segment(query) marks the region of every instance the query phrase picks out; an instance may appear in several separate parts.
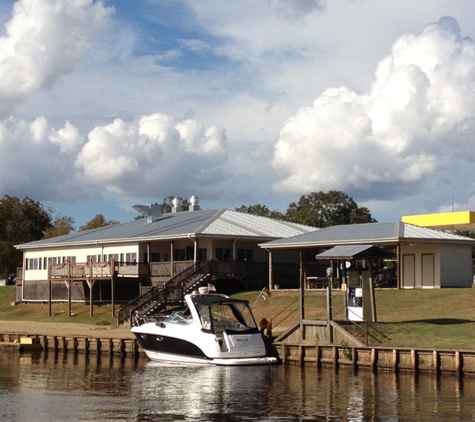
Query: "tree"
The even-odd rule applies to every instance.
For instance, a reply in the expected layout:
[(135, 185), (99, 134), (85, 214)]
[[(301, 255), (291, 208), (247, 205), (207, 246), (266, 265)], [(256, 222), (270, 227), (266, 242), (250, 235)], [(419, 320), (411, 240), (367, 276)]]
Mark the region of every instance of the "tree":
[(306, 196), (301, 196), (298, 203), (291, 203), (288, 208), (286, 214), (286, 220), (311, 226), (322, 228), (338, 225), (349, 224), (357, 224), (375, 222), (367, 208), (358, 206), (354, 200), (343, 192), (332, 190), (328, 192), (313, 192)]
[(96, 216), (85, 225), (80, 227), (78, 231), (83, 231), (93, 229), (104, 227), (120, 223), (118, 221), (110, 220), (108, 222), (102, 214), (97, 214)]
[(0, 200), (0, 272), (7, 274), (15, 273), (17, 267), (22, 265), (22, 253), (13, 247), (19, 244), (42, 239), (46, 231), (51, 227), (51, 210), (47, 211), (43, 208), (43, 205), (27, 197), (21, 200), (19, 198), (6, 195)]
[(70, 232), (74, 230), (73, 223), (74, 225), (74, 219), (71, 217), (58, 215), (53, 222), (51, 227), (48, 228), (45, 232), (44, 238), (49, 238), (56, 237), (69, 234)]
[(247, 206), (243, 205), (235, 209), (236, 211), (249, 214), (266, 217), (282, 220), (286, 217), (283, 214), (277, 211), (272, 211), (264, 205), (258, 204), (254, 205)]

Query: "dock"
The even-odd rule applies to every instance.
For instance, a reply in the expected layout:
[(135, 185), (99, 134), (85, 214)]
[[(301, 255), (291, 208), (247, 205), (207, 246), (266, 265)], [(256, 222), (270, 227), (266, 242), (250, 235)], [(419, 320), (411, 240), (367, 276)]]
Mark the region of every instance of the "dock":
[(311, 365), (319, 367), (332, 367), (336, 370), (340, 367), (350, 367), (356, 370), (363, 369), (370, 370), (374, 372), (381, 371), (421, 373), (426, 372), (439, 375), (444, 373), (461, 375), (475, 375), (475, 350), (441, 350), (406, 348), (368, 347), (329, 344), (325, 345), (302, 343), (289, 343), (275, 344), (274, 346), (283, 364), (291, 364), (303, 366)]
[[(475, 376), (475, 350), (441, 350), (406, 348), (370, 347), (328, 344), (316, 344), (308, 341), (291, 343), (274, 343), (273, 347), (283, 365), (291, 365), (339, 368), (351, 368), (356, 371), (360, 370), (400, 372), (420, 373), (424, 372), (438, 374), (454, 374), (460, 376), (468, 375)], [(47, 351), (78, 354), (139, 358), (146, 355), (140, 348), (136, 339), (128, 338), (94, 338), (83, 336), (61, 336), (0, 333), (0, 350), (18, 351), (19, 353), (39, 351)]]
[(128, 338), (94, 338), (83, 336), (66, 336), (34, 335), (16, 334), (8, 333), (0, 334), (0, 349), (9, 350), (18, 350), (19, 352), (32, 351), (45, 351), (93, 354), (126, 357), (124, 356), (138, 357), (143, 354), (136, 339)]

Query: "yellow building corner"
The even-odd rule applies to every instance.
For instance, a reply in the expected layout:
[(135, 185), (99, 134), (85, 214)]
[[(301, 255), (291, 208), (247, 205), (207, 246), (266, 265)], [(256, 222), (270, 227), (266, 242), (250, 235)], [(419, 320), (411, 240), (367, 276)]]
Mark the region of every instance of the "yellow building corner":
[(446, 230), (451, 230), (468, 231), (475, 230), (475, 212), (469, 211), (461, 211), (457, 212), (437, 213), (431, 214), (411, 215), (402, 217), (402, 222), (415, 225), (422, 227)]

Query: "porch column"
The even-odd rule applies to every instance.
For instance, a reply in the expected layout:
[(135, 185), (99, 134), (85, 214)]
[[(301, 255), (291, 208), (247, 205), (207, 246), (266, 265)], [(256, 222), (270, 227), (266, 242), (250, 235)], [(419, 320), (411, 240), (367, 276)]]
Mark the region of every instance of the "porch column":
[[(48, 279), (48, 307), (49, 317), (53, 316), (52, 315), (52, 282), (50, 276)], [(24, 280), (23, 283), (24, 285)]]
[(305, 334), (304, 330), (303, 321), (305, 318), (305, 293), (306, 271), (306, 251), (299, 250), (300, 280), (300, 320), (300, 327), (302, 335), (302, 339), (305, 339)]
[(402, 269), (401, 260), (400, 247), (400, 243), (398, 243), (396, 247), (396, 266), (397, 264), (396, 271), (396, 276), (397, 288), (398, 290), (401, 289)]
[(172, 240), (170, 243), (170, 277), (171, 279), (174, 275), (174, 271), (173, 270), (174, 264), (173, 260), (174, 258), (173, 254), (174, 248), (174, 244)]
[(111, 280), (111, 297), (112, 313), (112, 317), (115, 317), (115, 303), (114, 286), (114, 281), (115, 277), (116, 276), (112, 275)]
[(368, 262), (369, 272), (369, 289), (371, 304), (371, 313), (372, 321), (370, 322), (377, 322), (376, 304), (375, 299), (374, 285), (373, 276), (373, 270), (371, 261), (369, 258)]
[(198, 258), (198, 240), (196, 237), (194, 240), (194, 262), (196, 265)]
[[(116, 268), (114, 259), (112, 257), (111, 262), (111, 290), (111, 297), (112, 313), (113, 318), (114, 316), (115, 305), (114, 294), (114, 280), (116, 276)], [(150, 262), (150, 246), (149, 242), (147, 246), (148, 252), (148, 262)], [(102, 284), (98, 285), (101, 289)]]
[(269, 285), (269, 290), (273, 290), (274, 289), (274, 285), (273, 266), (273, 255), (272, 251), (268, 250), (268, 256), (269, 260), (268, 264), (269, 276), (269, 281), (268, 279)]
[(68, 317), (72, 316), (71, 315), (71, 285), (72, 281), (71, 280), (67, 280), (66, 282), (65, 280), (65, 284), (68, 290)]
[(90, 280), (86, 280), (90, 290), (89, 296), (90, 304), (90, 317), (93, 317), (93, 285), (95, 284), (95, 280), (93, 279), (88, 279)]

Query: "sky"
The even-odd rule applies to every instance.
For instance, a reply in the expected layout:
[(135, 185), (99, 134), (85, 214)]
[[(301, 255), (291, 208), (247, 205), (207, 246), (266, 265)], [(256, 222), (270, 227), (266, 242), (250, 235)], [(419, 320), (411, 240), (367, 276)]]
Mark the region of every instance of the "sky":
[(76, 229), (101, 213), (107, 220), (130, 221), (138, 215), (131, 205), (160, 203), (168, 196), (199, 197), (203, 209), (228, 208), (259, 204), (285, 214), (289, 204), (312, 192), (342, 190), (380, 222), (399, 221), (403, 215), (475, 209), (475, 10), (472, 0), (237, 0), (131, 0), (3, 0), (0, 4), (0, 195), (27, 197), (38, 201), (55, 216), (71, 216)]

